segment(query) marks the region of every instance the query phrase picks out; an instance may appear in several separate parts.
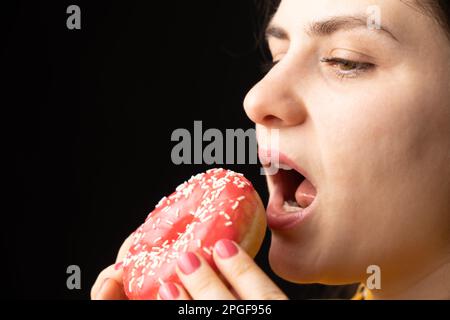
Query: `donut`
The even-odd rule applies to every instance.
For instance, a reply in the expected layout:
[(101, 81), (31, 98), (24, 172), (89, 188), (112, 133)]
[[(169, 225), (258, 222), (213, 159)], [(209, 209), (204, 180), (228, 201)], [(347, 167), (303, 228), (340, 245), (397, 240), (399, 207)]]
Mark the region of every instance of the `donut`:
[(123, 261), (123, 282), (126, 295), (130, 300), (156, 300), (159, 288), (164, 282), (181, 283), (175, 271), (177, 258), (181, 253), (189, 251), (201, 254), (214, 270), (218, 271), (212, 257), (212, 250), (217, 240), (228, 239), (235, 241), (252, 257), (256, 256), (264, 238), (266, 227), (265, 211), (260, 198), (250, 182), (242, 174), (220, 168), (216, 168), (194, 176), (177, 187), (175, 192), (167, 197), (163, 197), (148, 216), (145, 221), (132, 235), (132, 243)]

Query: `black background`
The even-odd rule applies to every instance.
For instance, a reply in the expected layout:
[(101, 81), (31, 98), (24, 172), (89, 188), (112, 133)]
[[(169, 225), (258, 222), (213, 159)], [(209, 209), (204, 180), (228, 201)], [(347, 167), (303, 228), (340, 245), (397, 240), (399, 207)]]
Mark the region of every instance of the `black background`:
[[(257, 47), (256, 27), (259, 20), (252, 0), (206, 0), (202, 1), (33, 1), (2, 4), (4, 32), (1, 48), (3, 87), (2, 101), (3, 154), (2, 159), (9, 160), (4, 169), (5, 199), (2, 204), (2, 268), (4, 293), (13, 298), (44, 299), (88, 299), (91, 285), (100, 271), (113, 262), (120, 244), (139, 225), (161, 197), (172, 192), (179, 183), (193, 175), (209, 168), (205, 165), (173, 165), (169, 154), (175, 143), (169, 138), (175, 128), (186, 128), (193, 133), (193, 120), (202, 120), (204, 128), (233, 129), (254, 127), (243, 111), (242, 102), (246, 93), (260, 78), (261, 54)], [(267, 264), (268, 236), (256, 260), (292, 299), (336, 296), (327, 287), (316, 285), (300, 286), (287, 283), (272, 274)], [(243, 173), (251, 180), (265, 202), (267, 198), (264, 177), (259, 175), (259, 165), (227, 165), (226, 167)], [(66, 286), (66, 267), (73, 264), (79, 265), (82, 272), (82, 290), (68, 290)], [(81, 7), (81, 30), (68, 30), (66, 26), (66, 7), (75, 3)]]

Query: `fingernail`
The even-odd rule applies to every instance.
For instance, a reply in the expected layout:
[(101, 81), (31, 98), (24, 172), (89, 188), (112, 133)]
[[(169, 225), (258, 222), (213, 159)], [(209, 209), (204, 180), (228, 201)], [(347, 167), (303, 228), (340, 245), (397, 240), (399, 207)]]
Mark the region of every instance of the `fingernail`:
[(229, 258), (237, 254), (238, 253), (238, 249), (232, 241), (227, 239), (223, 239), (218, 241), (215, 245), (215, 249), (220, 258), (224, 259)]
[(115, 270), (120, 270), (118, 269), (122, 268), (123, 262), (119, 262), (115, 264), (114, 267)]
[(100, 286), (100, 287), (95, 297), (96, 300), (100, 299), (101, 297), (102, 299), (103, 293), (104, 292), (106, 287), (107, 287), (107, 283), (109, 282), (110, 278), (105, 278), (107, 279), (104, 279)]
[(178, 289), (175, 285), (175, 284), (169, 282), (161, 285), (158, 293), (162, 300), (173, 300), (177, 299), (180, 294), (179, 290)]
[(179, 268), (184, 274), (188, 275), (192, 273), (200, 267), (200, 261), (194, 253), (190, 252), (187, 252), (182, 255), (179, 258), (177, 263)]

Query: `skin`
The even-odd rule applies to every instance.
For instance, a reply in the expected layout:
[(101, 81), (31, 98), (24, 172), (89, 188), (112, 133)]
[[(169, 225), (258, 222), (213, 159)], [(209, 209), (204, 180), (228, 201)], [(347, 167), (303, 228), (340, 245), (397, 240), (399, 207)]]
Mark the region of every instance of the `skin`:
[[(270, 26), (277, 28), (268, 37), (269, 46), (276, 65), (247, 95), (244, 105), (246, 113), (256, 124), (259, 146), (267, 147), (263, 130), (279, 129), (280, 142), (278, 149), (307, 171), (317, 190), (315, 209), (305, 222), (287, 230), (273, 232), (269, 257), (271, 267), (279, 276), (296, 283), (346, 284), (367, 281), (367, 266), (376, 265), (381, 268), (382, 288), (371, 292), (376, 299), (450, 298), (450, 161), (450, 43), (443, 30), (436, 22), (405, 1), (379, 0), (319, 0), (313, 1), (283, 0)], [(230, 296), (255, 299), (286, 298), (244, 252), (240, 251), (237, 255), (225, 260), (214, 255), (218, 267), (231, 285), (223, 287), (221, 280), (204, 264), (190, 276), (179, 275), (185, 287), (180, 289), (180, 299)], [(379, 5), (384, 30), (376, 30), (361, 26), (348, 27), (323, 34), (316, 34), (307, 28), (312, 24), (335, 16), (364, 15), (369, 5)], [(92, 298), (103, 299), (120, 296), (121, 281), (99, 289), (105, 278), (120, 279), (120, 270), (112, 272), (110, 267), (101, 273), (92, 291)], [(324, 58), (338, 58), (372, 65), (364, 69), (359, 65), (320, 61)], [(274, 187), (269, 175), (269, 191)]]

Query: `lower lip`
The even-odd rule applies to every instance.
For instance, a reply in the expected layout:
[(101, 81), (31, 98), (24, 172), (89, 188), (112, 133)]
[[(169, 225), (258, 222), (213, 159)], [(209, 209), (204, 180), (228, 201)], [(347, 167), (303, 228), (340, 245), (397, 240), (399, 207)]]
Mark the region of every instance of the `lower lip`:
[(270, 196), (269, 203), (266, 210), (267, 216), (267, 222), (270, 229), (275, 230), (287, 230), (296, 227), (302, 223), (312, 214), (317, 198), (306, 208), (300, 210), (296, 212), (286, 212), (283, 208), (284, 201), (283, 197), (280, 192), (274, 190)]

